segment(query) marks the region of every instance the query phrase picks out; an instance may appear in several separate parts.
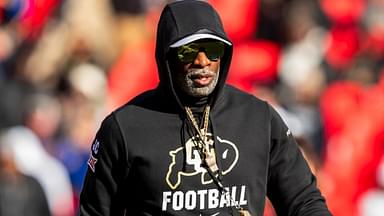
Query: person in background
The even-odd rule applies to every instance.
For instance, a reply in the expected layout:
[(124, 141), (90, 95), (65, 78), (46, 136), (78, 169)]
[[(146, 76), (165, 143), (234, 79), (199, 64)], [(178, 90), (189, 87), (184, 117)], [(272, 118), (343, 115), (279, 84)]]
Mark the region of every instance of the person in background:
[(4, 130), (1, 137), (1, 141), (7, 144), (8, 148), (12, 151), (16, 167), (22, 173), (33, 177), (40, 183), (47, 198), (49, 209), (53, 216), (73, 216), (74, 214), (73, 193), (70, 180), (67, 171), (60, 161), (49, 154), (44, 148), (37, 136), (29, 128), (22, 126), (14, 126)]
[(16, 164), (14, 152), (10, 146), (10, 143), (3, 139), (5, 133), (1, 132), (0, 135), (0, 215), (5, 216), (49, 216), (51, 215), (46, 196), (42, 187), (36, 179), (19, 171)]

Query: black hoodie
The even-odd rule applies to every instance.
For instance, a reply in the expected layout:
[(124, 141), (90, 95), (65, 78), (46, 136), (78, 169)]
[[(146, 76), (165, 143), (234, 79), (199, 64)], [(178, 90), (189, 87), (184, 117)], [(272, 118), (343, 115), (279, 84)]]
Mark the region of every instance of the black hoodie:
[(221, 196), (219, 189), (201, 163), (198, 151), (192, 143), (194, 136), (183, 109), (184, 101), (172, 82), (169, 59), (170, 44), (195, 33), (210, 33), (228, 41), (219, 17), (215, 10), (206, 2), (189, 0), (172, 3), (165, 7), (159, 20), (157, 36), (156, 57), (160, 82), (156, 89), (145, 92), (107, 116), (96, 135), (88, 162), (89, 166), (80, 199), (80, 215), (88, 216), (151, 215), (230, 215), (232, 206), (239, 205), (254, 215), (262, 216), (265, 203), (265, 196), (269, 197), (279, 215), (330, 215), (324, 200), (316, 186), (316, 181), (309, 169), (290, 131), (275, 111), (265, 102), (225, 84), (232, 55), (232, 46), (226, 45), (225, 54), (221, 60), (219, 82), (211, 96), (211, 113), (209, 119), (209, 132), (210, 144), (215, 151), (217, 164), (219, 168), (219, 176), (224, 186), (229, 190), (231, 197)]

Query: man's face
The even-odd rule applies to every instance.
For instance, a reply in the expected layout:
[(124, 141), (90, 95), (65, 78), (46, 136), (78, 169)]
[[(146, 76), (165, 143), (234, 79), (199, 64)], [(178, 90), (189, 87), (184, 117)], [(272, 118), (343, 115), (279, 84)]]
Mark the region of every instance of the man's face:
[(211, 42), (194, 42), (185, 46), (178, 48), (178, 61), (180, 66), (174, 75), (174, 81), (179, 88), (189, 95), (195, 97), (202, 97), (207, 96), (213, 92), (219, 80), (220, 58), (222, 57), (224, 50), (224, 45), (219, 42)]

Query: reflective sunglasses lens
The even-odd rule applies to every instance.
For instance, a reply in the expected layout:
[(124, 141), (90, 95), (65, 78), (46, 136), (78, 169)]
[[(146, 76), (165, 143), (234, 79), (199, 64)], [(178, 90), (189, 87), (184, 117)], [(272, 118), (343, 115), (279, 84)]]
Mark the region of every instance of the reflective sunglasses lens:
[(224, 54), (224, 44), (221, 42), (207, 42), (204, 47), (205, 52), (208, 58), (213, 61), (217, 60), (223, 56)]
[(213, 61), (215, 61), (222, 57), (224, 54), (224, 47), (225, 47), (224, 43), (214, 41), (216, 42), (208, 42), (192, 43), (179, 47), (177, 50), (178, 59), (182, 62), (185, 63), (190, 63), (194, 61), (199, 51), (204, 51), (209, 59)]
[(180, 61), (184, 63), (187, 62), (192, 62), (196, 56), (199, 50), (199, 49), (192, 44), (190, 44), (182, 46), (177, 49), (177, 54)]

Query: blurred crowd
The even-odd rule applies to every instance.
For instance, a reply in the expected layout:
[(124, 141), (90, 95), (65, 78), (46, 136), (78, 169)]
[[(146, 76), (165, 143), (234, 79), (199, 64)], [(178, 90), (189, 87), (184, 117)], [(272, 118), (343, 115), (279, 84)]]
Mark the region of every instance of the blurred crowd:
[[(72, 216), (76, 214), (79, 196), (87, 164), (91, 142), (102, 119), (110, 112), (144, 90), (155, 87), (158, 81), (154, 53), (156, 27), (160, 11), (168, 0), (0, 0), (0, 215), (28, 215), (35, 215)], [(271, 103), (290, 127), (318, 179), (318, 183), (334, 216), (375, 216), (384, 213), (384, 0), (209, 0), (221, 16), (226, 30), (234, 44), (234, 55), (229, 74), (228, 82)], [(267, 205), (265, 215), (274, 215), (272, 207)], [(32, 213), (31, 203), (36, 203), (34, 208), (36, 213)], [(11, 204), (18, 207), (10, 209)]]

